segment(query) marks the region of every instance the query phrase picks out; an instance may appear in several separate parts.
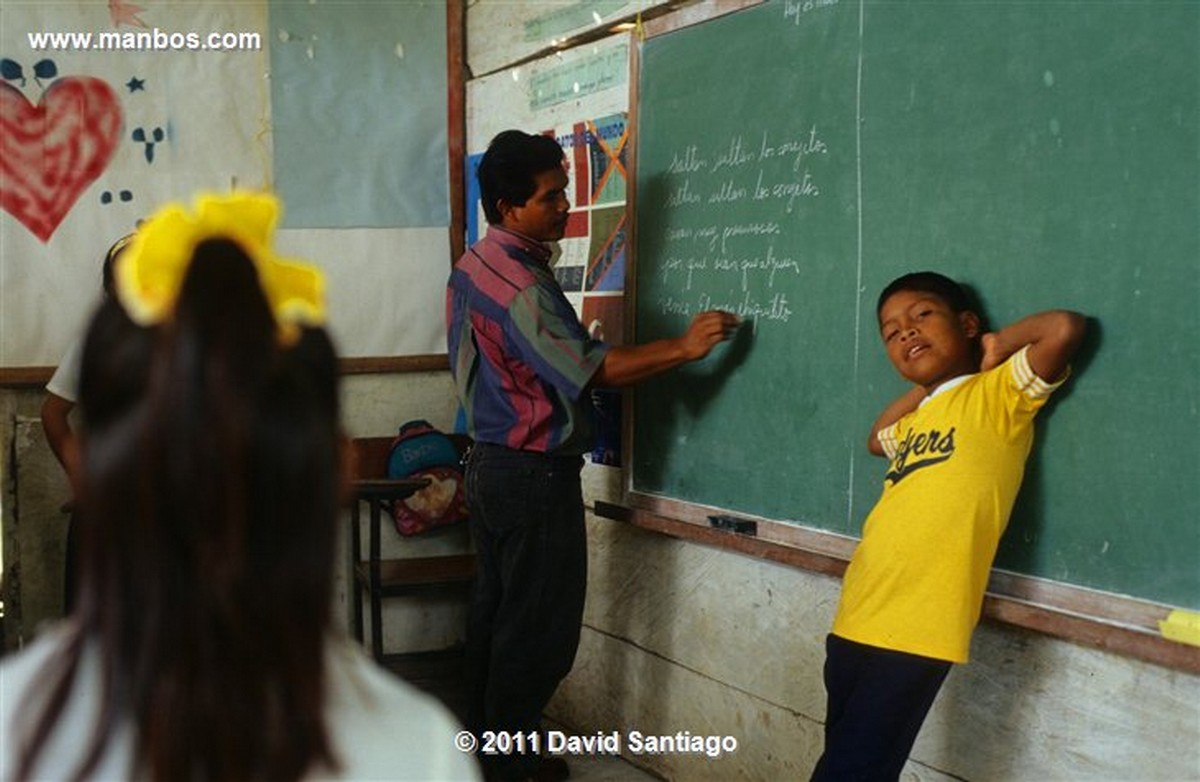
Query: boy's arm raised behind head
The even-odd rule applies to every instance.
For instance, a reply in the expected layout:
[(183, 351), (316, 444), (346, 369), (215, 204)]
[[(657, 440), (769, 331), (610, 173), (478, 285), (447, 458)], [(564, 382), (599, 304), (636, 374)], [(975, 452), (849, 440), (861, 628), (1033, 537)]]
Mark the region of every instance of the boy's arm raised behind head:
[(1027, 355), (1031, 368), (1038, 377), (1050, 384), (1061, 380), (1068, 367), (1070, 359), (1078, 347), (1086, 329), (1086, 318), (1078, 313), (1065, 310), (1051, 310), (1026, 317), (995, 332), (984, 334), (982, 338), (983, 356), (980, 369), (985, 371), (999, 365), (1015, 352), (1028, 345), (1030, 350)]
[(921, 386), (914, 386), (902, 396), (892, 402), (877, 418), (872, 426), (867, 445), (868, 451), (872, 454), (878, 456), (887, 456), (878, 438), (878, 432), (891, 425), (908, 413), (916, 409), (927, 394), (926, 390)]

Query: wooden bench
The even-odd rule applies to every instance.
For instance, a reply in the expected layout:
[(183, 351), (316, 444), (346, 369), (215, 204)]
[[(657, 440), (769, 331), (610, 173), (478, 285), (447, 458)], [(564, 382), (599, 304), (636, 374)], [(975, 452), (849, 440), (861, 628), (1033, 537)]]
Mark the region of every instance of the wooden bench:
[[(387, 480), (385, 471), (393, 437), (365, 437), (352, 440), (355, 460), (351, 522), (351, 545), (354, 581), (353, 586), (354, 630), (357, 640), (363, 641), (363, 598), (365, 594), (371, 606), (371, 651), (377, 661), (383, 661), (382, 602), (386, 598), (411, 595), (452, 585), (470, 585), (475, 573), (475, 557), (472, 552), (409, 558), (383, 559), (381, 553), (384, 518), (392, 529), (388, 503), (406, 498), (428, 484), (424, 479)], [(369, 509), (368, 547), (364, 557), (361, 538), (360, 507), (365, 503)], [(465, 453), (471, 442), (467, 436), (451, 435), (460, 454)]]

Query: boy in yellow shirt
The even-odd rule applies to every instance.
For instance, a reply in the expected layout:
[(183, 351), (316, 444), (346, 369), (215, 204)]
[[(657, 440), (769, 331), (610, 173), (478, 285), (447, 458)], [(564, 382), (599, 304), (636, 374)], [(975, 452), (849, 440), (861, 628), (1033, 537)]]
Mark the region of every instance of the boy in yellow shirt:
[(833, 629), (827, 640), (825, 683), (828, 697), (824, 753), (813, 773), (813, 780), (897, 780), (927, 712), (953, 663), (967, 662), (971, 634), (979, 618), (990, 567), (1018, 491), (1032, 442), (1034, 415), (1068, 375), (1068, 361), (1082, 338), (1086, 320), (1079, 314), (1059, 310), (1032, 315), (994, 333), (983, 334), (981, 320), (960, 285), (934, 272), (918, 272), (898, 278), (882, 290), (876, 312), (889, 361), (915, 387), (887, 407), (873, 425), (867, 449), (890, 460), (881, 497), (864, 523), (862, 539), (849, 564)]

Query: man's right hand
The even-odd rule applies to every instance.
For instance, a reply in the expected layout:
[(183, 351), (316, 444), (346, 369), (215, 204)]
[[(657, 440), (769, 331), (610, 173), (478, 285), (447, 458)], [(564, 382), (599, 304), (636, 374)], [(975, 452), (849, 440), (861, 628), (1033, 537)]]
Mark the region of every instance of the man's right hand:
[(692, 361), (704, 358), (716, 344), (731, 338), (742, 322), (741, 318), (729, 312), (718, 310), (711, 310), (697, 314), (682, 337), (685, 355), (688, 361)]
[(704, 358), (717, 343), (731, 338), (742, 320), (730, 312), (714, 310), (696, 314), (684, 335), (640, 345), (615, 346), (611, 348), (593, 379), (596, 384), (603, 387), (621, 387), (642, 381), (687, 362)]

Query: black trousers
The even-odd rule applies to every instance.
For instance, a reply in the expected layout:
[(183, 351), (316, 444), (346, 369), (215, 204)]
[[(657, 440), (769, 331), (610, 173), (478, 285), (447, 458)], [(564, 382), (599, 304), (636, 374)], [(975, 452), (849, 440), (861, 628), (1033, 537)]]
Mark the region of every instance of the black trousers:
[[(539, 730), (542, 712), (562, 679), (570, 672), (579, 643), (586, 586), (586, 535), (580, 476), (581, 456), (557, 457), (479, 443), (473, 448), (466, 471), (466, 489), (478, 566), (470, 608), (467, 637), (467, 659), (470, 694), (468, 725), (478, 736), (484, 731), (528, 732)], [(481, 756), (489, 776), (514, 779), (531, 776), (538, 764), (536, 755)]]
[(828, 700), (824, 752), (812, 774), (812, 782), (893, 782), (898, 779), (925, 718), (952, 664), (948, 662), (860, 644), (830, 634), (826, 640), (827, 652), (824, 674)]

